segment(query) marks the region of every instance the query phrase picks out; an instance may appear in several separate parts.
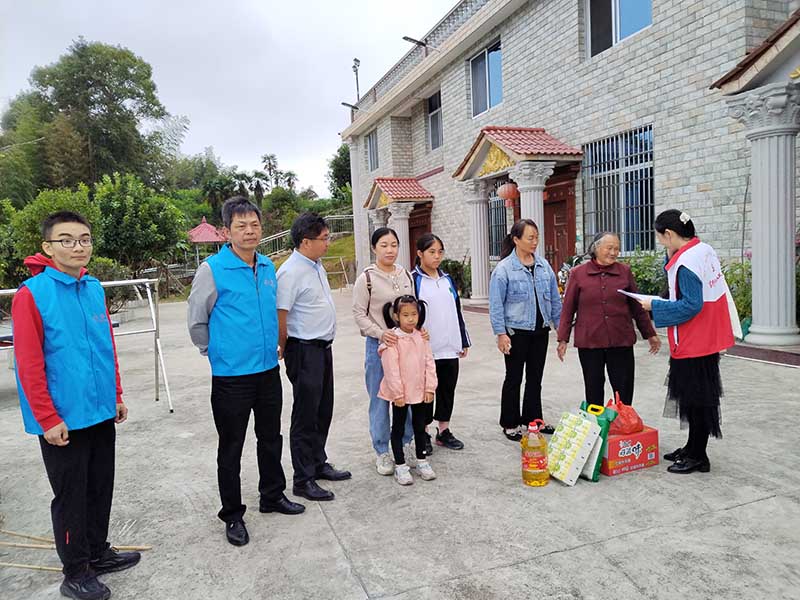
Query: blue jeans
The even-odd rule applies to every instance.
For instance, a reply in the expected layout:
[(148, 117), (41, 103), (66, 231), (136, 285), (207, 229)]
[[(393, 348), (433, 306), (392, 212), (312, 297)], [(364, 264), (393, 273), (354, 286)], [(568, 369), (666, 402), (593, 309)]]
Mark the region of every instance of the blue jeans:
[[(383, 367), (377, 351), (380, 342), (377, 338), (366, 337), (365, 364), (365, 378), (367, 390), (370, 397), (369, 410), (369, 425), (373, 448), (378, 455), (389, 452), (389, 446), (391, 430), (390, 423), (390, 402), (378, 397), (380, 385), (383, 378)], [(403, 444), (409, 443), (413, 436), (410, 410), (406, 420)]]

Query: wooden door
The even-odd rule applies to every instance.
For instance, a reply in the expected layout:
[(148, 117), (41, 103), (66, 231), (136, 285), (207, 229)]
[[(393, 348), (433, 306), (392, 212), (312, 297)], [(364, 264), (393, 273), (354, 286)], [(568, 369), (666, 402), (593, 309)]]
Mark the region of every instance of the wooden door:
[(579, 171), (579, 165), (568, 165), (556, 168), (553, 175), (548, 179), (544, 192), (545, 250), (545, 257), (551, 265), (554, 271), (558, 271), (562, 263), (575, 254), (575, 234), (576, 230), (575, 207), (575, 179)]
[(423, 234), (431, 232), (431, 214), (432, 208), (429, 202), (424, 204), (417, 204), (409, 216), (409, 252), (410, 260), (409, 264), (413, 267), (416, 261), (416, 247), (417, 241)]

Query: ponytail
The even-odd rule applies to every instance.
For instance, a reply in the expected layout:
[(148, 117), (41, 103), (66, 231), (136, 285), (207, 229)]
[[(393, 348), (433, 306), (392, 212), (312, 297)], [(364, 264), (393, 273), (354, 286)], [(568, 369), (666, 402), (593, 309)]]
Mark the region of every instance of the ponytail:
[(525, 227), (530, 226), (534, 228), (538, 233), (538, 227), (532, 219), (521, 219), (515, 222), (507, 236), (503, 239), (500, 253), (501, 259), (503, 259), (510, 255), (515, 250), (514, 238), (521, 238), (524, 233)]
[(426, 302), (418, 299), (412, 295), (405, 295), (397, 297), (393, 302), (386, 302), (381, 310), (388, 329), (400, 326), (394, 319), (394, 315), (399, 313), (401, 305), (414, 304), (418, 312), (418, 322), (416, 328), (421, 329), (424, 323), (426, 315)]
[(658, 233), (663, 234), (668, 229), (673, 231), (679, 236), (685, 239), (690, 239), (696, 236), (695, 226), (690, 217), (687, 213), (674, 209), (669, 209), (660, 213), (656, 218), (654, 224), (654, 228)]

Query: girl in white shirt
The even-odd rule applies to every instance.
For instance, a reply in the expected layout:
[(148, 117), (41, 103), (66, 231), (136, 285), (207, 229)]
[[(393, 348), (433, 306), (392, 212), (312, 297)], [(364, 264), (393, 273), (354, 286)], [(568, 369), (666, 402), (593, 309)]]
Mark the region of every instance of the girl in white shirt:
[[(459, 359), (466, 357), (471, 344), (464, 321), (457, 289), (450, 276), (439, 269), (444, 253), (443, 243), (439, 237), (430, 232), (418, 238), (416, 266), (413, 273), (417, 297), (427, 303), (426, 327), (430, 336), (430, 342), (435, 362), (438, 381), (434, 412), (432, 404), (425, 424), (430, 424), (435, 419), (437, 423), (436, 444), (455, 450), (462, 450), (465, 445), (450, 432), (450, 420), (453, 410), (455, 389), (459, 371)], [(426, 431), (428, 455), (432, 452), (431, 436)]]

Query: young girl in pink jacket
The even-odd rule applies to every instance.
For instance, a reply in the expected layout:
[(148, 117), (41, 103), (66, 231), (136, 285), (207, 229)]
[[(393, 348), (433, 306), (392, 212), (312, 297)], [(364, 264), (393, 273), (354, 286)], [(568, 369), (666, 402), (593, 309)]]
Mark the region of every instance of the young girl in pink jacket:
[(398, 338), (397, 343), (389, 347), (382, 343), (378, 349), (384, 372), (378, 396), (392, 404), (392, 418), (391, 445), (395, 460), (395, 480), (402, 485), (413, 484), (409, 466), (405, 464), (402, 439), (408, 411), (410, 405), (417, 460), (416, 472), (424, 480), (433, 480), (436, 476), (427, 459), (425, 449), (425, 432), (427, 412), (422, 405), (432, 403), (437, 385), (436, 369), (430, 343), (424, 339), (419, 330), (425, 319), (425, 303), (410, 295), (403, 295), (384, 305), (383, 312), (388, 327), (393, 328)]

